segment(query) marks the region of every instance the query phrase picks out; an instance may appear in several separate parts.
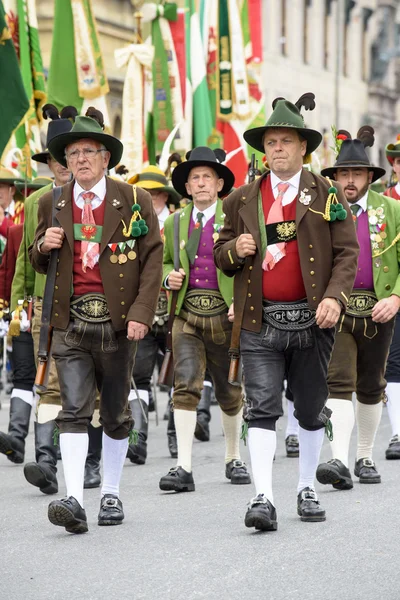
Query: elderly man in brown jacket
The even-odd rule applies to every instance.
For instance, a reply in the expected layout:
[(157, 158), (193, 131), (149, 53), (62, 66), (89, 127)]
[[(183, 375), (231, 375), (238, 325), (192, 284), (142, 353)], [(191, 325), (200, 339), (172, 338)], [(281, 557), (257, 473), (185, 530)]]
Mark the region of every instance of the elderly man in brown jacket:
[(58, 248), (59, 252), (51, 319), (53, 330), (53, 352), (59, 377), (62, 408), (56, 421), (60, 432), (60, 442), (67, 493), (66, 498), (50, 503), (48, 512), (49, 520), (73, 533), (86, 532), (88, 528), (83, 502), (84, 469), (88, 446), (87, 429), (93, 413), (97, 387), (101, 394), (100, 421), (103, 426), (103, 486), (98, 525), (120, 524), (124, 517), (122, 504), (119, 498), (119, 485), (133, 422), (128, 400), (137, 342), (145, 336), (153, 322), (161, 280), (163, 247), (157, 220), (149, 193), (124, 183), (112, 180), (104, 175), (106, 168), (115, 166), (120, 160), (123, 146), (119, 140), (103, 132), (103, 114), (90, 108), (85, 116), (77, 117), (71, 131), (54, 137), (49, 144), (49, 150), (56, 160), (71, 170), (74, 180), (64, 186), (56, 205), (56, 217), (60, 227), (52, 227), (53, 192), (45, 195), (39, 201), (38, 224), (34, 242), (29, 251), (32, 264), (36, 270), (43, 273), (47, 271), (51, 250)]
[(322, 138), (318, 132), (305, 127), (300, 111), (301, 105), (311, 110), (315, 105), (313, 94), (305, 94), (295, 105), (283, 99), (275, 101), (272, 115), (265, 126), (245, 132), (244, 138), (255, 149), (265, 152), (271, 171), (256, 181), (233, 192), (224, 202), (225, 222), (214, 250), (216, 264), (225, 274), (235, 276), (234, 300), (236, 327), (241, 327), (240, 341), (247, 400), (245, 415), (256, 495), (251, 501), (245, 517), (245, 526), (263, 530), (277, 530), (277, 520), (272, 491), (272, 467), (276, 446), (276, 421), (282, 414), (282, 387), (285, 376), (294, 399), (294, 413), (299, 422), (299, 472), (297, 511), (303, 521), (323, 521), (326, 517), (315, 492), (314, 479), (329, 413), (325, 407), (328, 392), (326, 376), (334, 340), (335, 326), (350, 294), (356, 273), (358, 249), (353, 220), (342, 192), (333, 187), (329, 181), (304, 169), (303, 162), (318, 146)]

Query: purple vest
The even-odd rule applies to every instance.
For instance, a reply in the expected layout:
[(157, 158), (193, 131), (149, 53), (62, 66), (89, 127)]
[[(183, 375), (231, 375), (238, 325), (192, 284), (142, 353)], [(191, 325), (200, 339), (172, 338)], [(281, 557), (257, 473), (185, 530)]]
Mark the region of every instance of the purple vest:
[(357, 219), (357, 235), (360, 248), (360, 253), (358, 259), (358, 264), (357, 273), (354, 285), (354, 289), (361, 289), (374, 290), (374, 286), (372, 264), (372, 257), (370, 235), (369, 228), (368, 215), (368, 211), (363, 211)]
[[(197, 254), (194, 264), (190, 266), (189, 289), (195, 288), (212, 289), (219, 289), (217, 277), (217, 273), (213, 258), (213, 250), (214, 242), (213, 238), (215, 217), (208, 220), (202, 231)], [(189, 227), (188, 236), (190, 237), (195, 225), (191, 216)]]

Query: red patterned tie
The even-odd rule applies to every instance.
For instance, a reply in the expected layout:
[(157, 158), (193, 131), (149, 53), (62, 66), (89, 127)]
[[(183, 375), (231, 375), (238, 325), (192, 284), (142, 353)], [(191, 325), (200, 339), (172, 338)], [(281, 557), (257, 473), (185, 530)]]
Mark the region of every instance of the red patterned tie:
[[(81, 241), (81, 249), (82, 269), (85, 273), (88, 266), (92, 270), (98, 261), (99, 253), (99, 245), (100, 244), (88, 241)], [(82, 213), (82, 225), (95, 225), (95, 223), (91, 203), (95, 196), (94, 192), (87, 192), (80, 194), (84, 200), (84, 205)]]
[[(284, 221), (282, 203), (283, 197), (290, 185), (287, 183), (279, 183), (277, 186), (278, 190), (278, 194), (270, 209), (267, 219), (267, 224), (278, 223)], [(283, 243), (278, 243), (267, 246), (267, 250), (262, 266), (263, 270), (272, 270), (275, 266), (286, 254), (286, 243), (282, 242)]]

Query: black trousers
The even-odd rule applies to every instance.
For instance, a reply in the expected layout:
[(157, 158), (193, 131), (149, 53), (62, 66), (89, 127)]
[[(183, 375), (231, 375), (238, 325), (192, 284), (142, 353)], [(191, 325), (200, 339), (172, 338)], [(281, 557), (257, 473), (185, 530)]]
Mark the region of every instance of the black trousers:
[(315, 325), (301, 331), (284, 331), (263, 323), (260, 333), (241, 330), (241, 353), (243, 365), (246, 396), (246, 404), (244, 417), (250, 427), (254, 427), (275, 430), (277, 419), (283, 415), (282, 400), (283, 381), (285, 376), (294, 401), (294, 415), (298, 420), (301, 427), (307, 430), (316, 430), (325, 427), (324, 409), (328, 394), (328, 388), (326, 380), (329, 361), (331, 356), (334, 341), (335, 329), (321, 329)]
[(137, 343), (127, 340), (126, 330), (116, 332), (113, 327), (111, 321), (99, 324), (85, 322), (75, 318), (70, 321), (67, 330), (54, 329), (53, 338), (53, 356), (55, 360), (59, 379), (62, 409), (59, 414), (56, 421), (61, 433), (69, 432), (76, 433), (86, 432), (94, 411), (97, 388), (100, 392), (100, 421), (106, 434), (113, 439), (125, 439), (133, 426), (132, 416), (128, 401), (131, 384), (131, 379)]
[(395, 321), (394, 332), (391, 344), (388, 358), (386, 368), (385, 378), (387, 382), (396, 383), (400, 383), (400, 312), (398, 312)]
[(12, 379), (14, 388), (28, 391), (32, 391), (36, 374), (36, 369), (34, 357), (34, 352), (33, 339), (30, 332), (21, 332), (20, 335), (12, 338), (12, 351), (10, 354), (10, 359), (12, 371)]
[(161, 327), (159, 325), (155, 324), (147, 334), (138, 344), (136, 355), (135, 364), (133, 370), (133, 378), (138, 389), (146, 390), (150, 393), (152, 375), (156, 364), (158, 352), (161, 351), (163, 355), (165, 351), (166, 332), (167, 326), (165, 325)]

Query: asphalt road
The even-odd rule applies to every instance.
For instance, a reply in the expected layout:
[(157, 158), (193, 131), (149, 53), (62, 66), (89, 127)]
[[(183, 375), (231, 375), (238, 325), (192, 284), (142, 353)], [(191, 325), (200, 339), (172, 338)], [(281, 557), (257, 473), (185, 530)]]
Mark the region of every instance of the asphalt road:
[[(317, 484), (317, 490), (328, 515), (325, 523), (301, 523), (296, 514), (297, 459), (286, 459), (284, 447), (284, 418), (278, 423), (279, 439), (274, 471), (274, 491), (279, 523), (277, 532), (261, 533), (246, 529), (243, 522), (248, 500), (254, 495), (253, 486), (232, 486), (224, 477), (224, 445), (218, 407), (212, 407), (212, 434), (210, 443), (194, 442), (194, 469), (196, 492), (183, 494), (163, 493), (158, 488), (158, 480), (175, 462), (169, 458), (166, 440), (166, 421), (155, 426), (155, 414), (151, 414), (148, 460), (146, 466), (135, 466), (126, 461), (121, 490), (126, 517), (123, 526), (111, 528), (96, 526), (99, 501), (99, 490), (85, 491), (85, 506), (89, 522), (89, 533), (81, 536), (71, 536), (47, 521), (47, 505), (50, 499), (25, 482), (22, 466), (12, 464), (0, 454), (0, 540), (3, 550), (0, 554), (0, 600), (52, 600), (57, 598), (72, 600), (193, 600), (198, 599), (217, 600), (289, 600), (293, 599), (318, 600), (398, 600), (400, 596), (400, 568), (397, 544), (400, 526), (399, 507), (400, 462), (384, 461), (384, 451), (391, 433), (385, 409), (376, 444), (375, 458), (382, 476), (382, 485), (361, 485), (357, 482), (351, 491), (335, 491)], [(2, 395), (3, 407), (0, 411), (0, 430), (5, 430), (8, 422), (7, 399)], [(27, 460), (34, 460), (33, 436), (30, 432), (27, 442)], [(161, 418), (167, 397), (159, 394)], [(326, 441), (321, 458), (331, 458)], [(61, 495), (65, 491), (59, 462)], [(248, 461), (248, 450), (243, 447), (243, 458)]]

